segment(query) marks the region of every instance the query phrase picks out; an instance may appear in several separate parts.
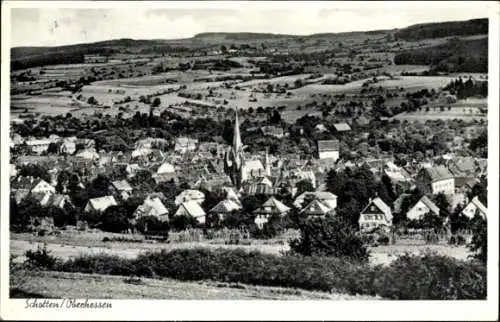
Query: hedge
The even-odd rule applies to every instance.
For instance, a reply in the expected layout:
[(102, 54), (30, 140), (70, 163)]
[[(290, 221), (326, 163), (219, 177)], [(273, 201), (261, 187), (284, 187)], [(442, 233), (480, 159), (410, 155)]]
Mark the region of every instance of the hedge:
[(462, 261), (447, 257), (435, 255), (427, 255), (423, 257), (412, 255), (401, 256), (388, 266), (353, 263), (333, 257), (318, 257), (278, 256), (254, 251), (219, 249), (194, 248), (148, 253), (141, 255), (134, 259), (127, 259), (104, 254), (81, 256), (56, 265), (52, 269), (60, 271), (148, 277), (166, 277), (186, 281), (209, 280), (221, 282), (236, 282), (255, 285), (291, 287), (304, 289), (358, 294), (377, 295), (390, 299), (412, 300), (423, 299), (486, 299), (486, 268), (480, 263)]

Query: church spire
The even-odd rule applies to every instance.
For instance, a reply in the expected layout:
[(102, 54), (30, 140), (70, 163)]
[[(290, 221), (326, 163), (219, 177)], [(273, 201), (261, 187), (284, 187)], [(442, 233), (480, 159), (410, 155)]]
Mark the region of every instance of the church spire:
[(236, 107), (235, 114), (235, 121), (233, 135), (232, 145), (227, 154), (226, 155), (226, 168), (231, 179), (234, 185), (239, 189), (241, 186), (242, 177), (243, 155), (243, 146), (240, 133), (238, 117), (238, 111)]
[(233, 134), (233, 150), (236, 155), (241, 149), (242, 147), (242, 142), (240, 134), (239, 124), (238, 117), (238, 108), (236, 108), (235, 113), (235, 122)]

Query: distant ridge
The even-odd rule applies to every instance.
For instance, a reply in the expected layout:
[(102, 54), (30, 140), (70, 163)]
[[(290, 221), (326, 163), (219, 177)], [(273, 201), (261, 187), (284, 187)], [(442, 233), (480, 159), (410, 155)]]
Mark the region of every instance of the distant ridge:
[(429, 38), (438, 38), (454, 36), (468, 36), (488, 33), (488, 18), (470, 20), (419, 24), (400, 29), (344, 32), (320, 33), (309, 35), (298, 35), (267, 33), (243, 32), (234, 33), (230, 32), (208, 32), (196, 34), (192, 38), (176, 39), (135, 39), (125, 38), (88, 43), (48, 47), (39, 46), (33, 47), (28, 46), (11, 48), (11, 68), (14, 70), (54, 64), (83, 63), (83, 56), (87, 54), (100, 54), (107, 55), (120, 52), (124, 50), (158, 52), (164, 53), (173, 48), (189, 48), (194, 49), (207, 44), (216, 46), (231, 41), (248, 41), (294, 39), (308, 40), (306, 39), (339, 38), (360, 35), (375, 35), (394, 34), (397, 39), (413, 41)]

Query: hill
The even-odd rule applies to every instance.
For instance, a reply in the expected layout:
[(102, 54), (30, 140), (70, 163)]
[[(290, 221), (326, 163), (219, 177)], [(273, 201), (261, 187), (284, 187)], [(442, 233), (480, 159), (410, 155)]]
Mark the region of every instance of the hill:
[(436, 23), (418, 24), (407, 27), (396, 32), (395, 36), (399, 39), (410, 41), (416, 41), (424, 39), (449, 37), (456, 36), (467, 36), (483, 34), (488, 34), (488, 21), (487, 17), (482, 19), (476, 19), (465, 21), (442, 22)]
[(395, 64), (400, 65), (429, 65), (431, 69), (440, 72), (473, 72), (484, 73), (488, 72), (488, 38), (467, 40), (452, 40), (444, 44), (436, 46), (417, 49), (403, 52), (396, 55), (394, 59)]
[[(197, 34), (191, 38), (183, 39), (159, 40), (137, 40), (128, 38), (81, 44), (51, 47), (16, 47), (11, 49), (11, 70), (16, 70), (55, 64), (82, 63), (84, 55), (93, 54), (110, 55), (116, 53), (141, 53), (166, 54), (171, 52), (188, 51), (194, 52), (198, 50), (229, 42), (249, 42), (266, 40), (266, 42), (289, 40), (305, 41), (309, 39), (313, 40), (324, 39), (329, 41), (361, 37), (368, 38), (373, 37), (378, 38), (394, 33), (396, 39), (407, 39), (413, 42), (420, 39), (439, 38), (453, 36), (467, 36), (488, 33), (488, 19), (474, 19), (476, 20), (422, 24), (411, 26), (403, 29), (348, 32), (336, 33), (319, 33), (306, 36), (281, 34), (243, 32), (239, 33), (221, 32), (209, 32)], [(419, 61), (426, 60), (425, 57), (420, 57), (419, 51), (412, 54), (404, 53), (399, 56), (400, 60), (405, 61), (412, 60)], [(469, 46), (466, 52), (472, 52)], [(408, 58), (413, 55), (417, 58)]]

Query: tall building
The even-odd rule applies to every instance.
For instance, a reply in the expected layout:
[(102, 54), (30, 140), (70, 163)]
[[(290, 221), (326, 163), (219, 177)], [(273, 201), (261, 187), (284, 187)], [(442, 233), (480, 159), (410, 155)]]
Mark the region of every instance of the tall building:
[(243, 151), (243, 146), (240, 134), (238, 118), (238, 112), (236, 109), (235, 116), (235, 123), (234, 128), (232, 145), (226, 153), (225, 156), (225, 170), (231, 179), (232, 183), (236, 186), (237, 189), (241, 188), (242, 178), (242, 169), (244, 160)]

